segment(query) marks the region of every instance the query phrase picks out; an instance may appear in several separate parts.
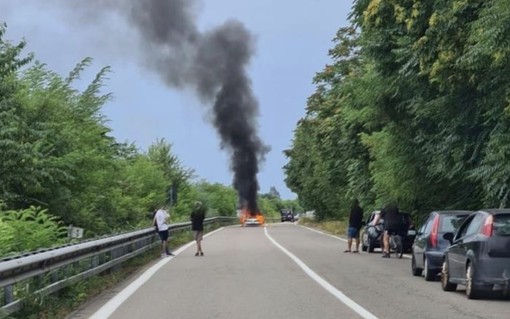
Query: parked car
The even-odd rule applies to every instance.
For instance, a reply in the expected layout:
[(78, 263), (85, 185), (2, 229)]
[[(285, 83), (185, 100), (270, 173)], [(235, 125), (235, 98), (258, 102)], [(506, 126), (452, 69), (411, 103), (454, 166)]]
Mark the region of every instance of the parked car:
[[(362, 251), (367, 251), (370, 253), (374, 252), (374, 248), (381, 248), (382, 231), (384, 224), (384, 220), (382, 219), (380, 220), (379, 225), (375, 227), (371, 225), (376, 215), (380, 213), (380, 211), (373, 211), (367, 219), (362, 230), (361, 235), (361, 241)], [(403, 246), (404, 252), (410, 252), (416, 235), (416, 231), (411, 217), (409, 213), (403, 212), (399, 212), (407, 229), (406, 233), (403, 237)]]
[(290, 222), (294, 222), (295, 220), (293, 211), (290, 209), (283, 209), (280, 211), (281, 215), (281, 222), (290, 221)]
[(455, 210), (449, 210), (447, 211), (433, 211), (425, 217), (424, 222), (417, 232), (412, 249), (412, 256), (411, 267), (413, 276), (421, 276), (423, 272), (426, 281), (433, 281), (441, 271), (443, 258), (445, 249), (451, 244), (442, 237), (445, 232), (455, 232), (463, 221), (473, 211)]
[(505, 296), (510, 296), (510, 209), (485, 209), (476, 212), (467, 217), (455, 233), (449, 231), (442, 236), (452, 244), (445, 251), (441, 276), (441, 286), (444, 291), (455, 291), (458, 284), (466, 286), (466, 294), (469, 299), (479, 298), (483, 293), (490, 291), (501, 291)]

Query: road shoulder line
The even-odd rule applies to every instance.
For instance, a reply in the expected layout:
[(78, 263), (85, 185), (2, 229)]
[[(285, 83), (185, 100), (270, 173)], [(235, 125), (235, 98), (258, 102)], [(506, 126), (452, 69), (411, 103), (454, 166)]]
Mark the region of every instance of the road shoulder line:
[(273, 239), (269, 234), (267, 228), (263, 229), (267, 238), (277, 247), (281, 250), (295, 262), (307, 275), (315, 281), (327, 291), (343, 303), (354, 311), (364, 319), (379, 319), (377, 317), (351, 299), (316, 273), (302, 261)]
[[(162, 267), (174, 258), (170, 256), (169, 257), (162, 259), (143, 273), (135, 280), (116, 295), (106, 303), (98, 310), (94, 314), (89, 317), (89, 319), (103, 319), (107, 318), (114, 312), (138, 289), (144, 284)], [(195, 244), (195, 241), (191, 241), (173, 252), (176, 256), (191, 246)], [(218, 229), (204, 235), (204, 239), (205, 238), (211, 235), (224, 229), (224, 226)]]

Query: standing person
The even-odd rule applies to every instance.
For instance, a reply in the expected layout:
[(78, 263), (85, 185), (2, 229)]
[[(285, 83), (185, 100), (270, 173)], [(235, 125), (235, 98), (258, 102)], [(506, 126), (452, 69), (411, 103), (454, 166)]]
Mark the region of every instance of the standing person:
[(192, 229), (196, 243), (197, 250), (194, 256), (204, 256), (202, 249), (201, 242), (203, 238), (203, 222), (205, 218), (205, 212), (206, 210), (204, 206), (200, 201), (195, 202), (193, 210), (191, 214), (191, 219)]
[(372, 224), (376, 226), (380, 219), (384, 219), (383, 247), (383, 253), (382, 258), (390, 258), (390, 254), (389, 241), (390, 236), (394, 234), (398, 234), (404, 226), (403, 221), (399, 213), (399, 210), (397, 206), (393, 204), (389, 204), (381, 210), (381, 213), (376, 216)]
[(161, 240), (161, 257), (174, 256), (174, 254), (169, 251), (168, 246), (169, 228), (167, 223), (170, 217), (168, 211), (164, 208), (166, 207), (162, 207), (155, 212), (153, 223), (157, 226), (158, 234)]
[(363, 209), (359, 206), (359, 202), (356, 198), (352, 204), (349, 217), (349, 225), (347, 231), (347, 238), (348, 236), (347, 245), (347, 249), (343, 252), (351, 252), (352, 242), (354, 238), (355, 244), (355, 250), (352, 251), (354, 253), (359, 253), (360, 235), (360, 230), (362, 226), (363, 216)]

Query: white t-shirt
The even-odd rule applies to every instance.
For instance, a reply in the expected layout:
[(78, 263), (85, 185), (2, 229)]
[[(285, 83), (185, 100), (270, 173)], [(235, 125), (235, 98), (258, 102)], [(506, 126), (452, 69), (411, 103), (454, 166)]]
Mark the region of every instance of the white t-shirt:
[(158, 228), (158, 231), (163, 231), (168, 230), (167, 219), (170, 217), (168, 212), (166, 210), (160, 209), (156, 212), (154, 219), (155, 217)]

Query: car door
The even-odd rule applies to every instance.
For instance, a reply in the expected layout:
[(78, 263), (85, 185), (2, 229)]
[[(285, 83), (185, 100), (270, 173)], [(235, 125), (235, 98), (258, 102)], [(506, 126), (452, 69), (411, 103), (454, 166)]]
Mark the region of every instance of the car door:
[[(364, 223), (364, 224), (361, 236), (361, 241), (363, 246), (367, 247), (368, 245), (368, 235), (367, 230), (373, 217), (373, 213), (369, 215)], [(364, 247), (363, 249), (365, 249)]]
[(467, 258), (467, 254), (472, 245), (474, 236), (475, 238), (483, 222), (484, 218), (483, 213), (475, 213), (468, 217), (461, 226), (457, 234), (454, 239), (453, 245), (448, 249), (448, 258), (451, 276), (453, 278), (465, 279), (465, 267)]
[(462, 245), (462, 241), (466, 234), (469, 226), (476, 215), (474, 214), (466, 218), (457, 231), (453, 239), (452, 245), (447, 249), (448, 259), (448, 266), (451, 278), (459, 278), (463, 276), (463, 265), (462, 261), (464, 257), (462, 256), (465, 254), (464, 249)]
[(424, 252), (426, 248), (427, 243), (431, 228), (431, 225), (434, 218), (434, 214), (432, 213), (427, 217), (425, 218), (423, 223), (417, 233), (413, 246), (413, 251), (417, 268), (424, 268)]
[(462, 247), (464, 251), (463, 268), (464, 272), (463, 273), (463, 277), (465, 277), (465, 272), (467, 260), (470, 256), (474, 257), (479, 249), (480, 243), (480, 232), (486, 218), (486, 213), (479, 212), (475, 217), (469, 226), (467, 230), (466, 234), (462, 243)]

